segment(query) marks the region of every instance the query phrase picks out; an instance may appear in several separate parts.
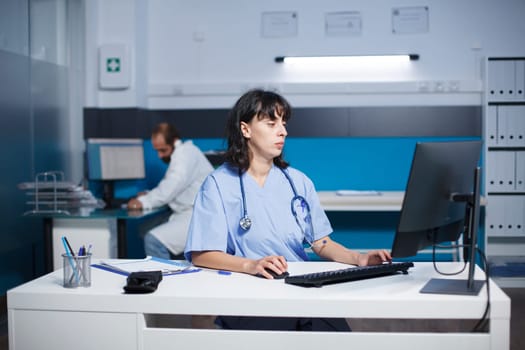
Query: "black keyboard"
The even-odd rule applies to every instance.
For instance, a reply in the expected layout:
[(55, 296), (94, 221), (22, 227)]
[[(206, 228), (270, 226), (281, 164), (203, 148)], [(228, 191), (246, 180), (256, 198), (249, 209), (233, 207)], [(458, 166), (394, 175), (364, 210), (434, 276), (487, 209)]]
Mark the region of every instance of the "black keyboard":
[(300, 275), (292, 275), (285, 278), (285, 283), (306, 287), (321, 287), (322, 285), (338, 283), (383, 276), (391, 275), (400, 273), (407, 274), (409, 268), (415, 265), (411, 262), (394, 262), (379, 265), (361, 266), (321, 272), (311, 273)]

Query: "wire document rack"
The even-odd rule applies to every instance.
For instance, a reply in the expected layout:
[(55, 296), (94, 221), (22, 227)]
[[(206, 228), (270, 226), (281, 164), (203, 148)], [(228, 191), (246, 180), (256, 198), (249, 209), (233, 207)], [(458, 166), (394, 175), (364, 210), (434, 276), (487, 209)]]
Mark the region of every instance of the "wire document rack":
[(18, 188), (26, 191), (27, 200), (26, 204), (34, 208), (24, 213), (24, 215), (37, 214), (61, 214), (70, 215), (70, 209), (77, 209), (81, 207), (98, 207), (100, 204), (90, 191), (84, 190), (81, 185), (70, 182), (64, 180), (64, 173), (61, 171), (49, 171), (38, 173), (35, 177), (34, 182), (26, 182), (18, 184)]

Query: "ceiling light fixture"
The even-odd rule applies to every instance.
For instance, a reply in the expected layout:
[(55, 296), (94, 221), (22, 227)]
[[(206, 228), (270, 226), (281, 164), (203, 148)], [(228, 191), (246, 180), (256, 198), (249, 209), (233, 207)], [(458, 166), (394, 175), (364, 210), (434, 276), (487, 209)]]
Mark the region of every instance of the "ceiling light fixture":
[(369, 64), (373, 63), (378, 64), (383, 64), (414, 61), (419, 59), (419, 54), (401, 54), (397, 55), (370, 55), (348, 56), (279, 56), (275, 57), (275, 63), (298, 64), (318, 65), (333, 64), (358, 64), (362, 63)]

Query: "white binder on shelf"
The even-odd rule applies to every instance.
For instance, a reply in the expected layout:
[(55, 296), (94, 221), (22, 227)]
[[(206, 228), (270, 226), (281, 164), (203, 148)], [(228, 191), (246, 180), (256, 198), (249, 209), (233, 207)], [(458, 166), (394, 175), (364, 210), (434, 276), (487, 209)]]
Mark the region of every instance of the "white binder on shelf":
[(519, 106), (515, 106), (516, 112), (515, 110), (514, 116), (516, 119), (516, 126), (517, 130), (516, 133), (517, 137), (516, 140), (516, 145), (519, 147), (525, 147), (525, 105), (521, 105)]
[(516, 87), (515, 100), (520, 101), (525, 101), (525, 60), (516, 60), (515, 63), (515, 77), (516, 77), (515, 81)]
[(504, 63), (503, 67), (502, 84), (503, 88), (503, 92), (502, 97), (504, 101), (511, 101), (515, 99), (516, 91), (516, 77), (515, 60), (506, 60), (501, 62)]
[(498, 114), (498, 106), (488, 106), (486, 112), (486, 134), (485, 138), (488, 147), (493, 147), (497, 146), (498, 142), (497, 136), (498, 136), (497, 132), (498, 132), (497, 124), (498, 120), (497, 118)]
[(486, 210), (486, 230), (487, 236), (495, 237), (504, 235), (504, 217), (503, 219), (504, 205), (503, 196), (490, 196), (487, 203)]
[(523, 216), (524, 211), (525, 213), (525, 197), (521, 196), (510, 196), (506, 202), (507, 204), (505, 208), (506, 210), (506, 235), (511, 236), (520, 236), (524, 234), (523, 225), (524, 221)]
[(525, 210), (525, 196), (520, 196), (519, 199), (521, 199), (521, 204), (519, 210), (521, 210), (517, 217), (522, 219), (519, 222), (520, 226), (518, 229), (518, 234), (521, 236), (525, 236), (525, 214), (524, 216)]
[(490, 60), (488, 63), (488, 99), (490, 102), (501, 101), (503, 93), (504, 87), (503, 81), (504, 73), (504, 65), (505, 61), (497, 60)]
[(492, 151), (487, 154), (487, 192), (511, 192), (515, 190), (515, 152), (511, 151)]
[[(516, 184), (515, 188), (517, 192), (525, 192), (525, 151), (517, 151), (515, 156), (516, 178), (515, 180)], [(525, 211), (521, 212), (521, 216), (525, 217)]]
[(493, 151), (488, 153), (485, 161), (486, 165), (485, 167), (486, 169), (486, 192), (497, 192), (498, 188), (498, 183), (497, 160), (497, 155), (499, 152)]
[(507, 146), (513, 147), (520, 146), (521, 141), (519, 137), (520, 133), (523, 138), (523, 133), (521, 129), (521, 120), (524, 115), (525, 107), (523, 106), (506, 106), (506, 115), (507, 121), (506, 122)]
[(519, 235), (519, 230), (521, 226), (521, 221), (523, 221), (522, 215), (518, 211), (523, 209), (521, 196), (510, 196), (495, 196), (491, 199), (494, 206), (492, 215), (496, 215), (493, 220), (495, 224), (495, 236), (514, 237)]
[(497, 142), (498, 146), (505, 147), (509, 146), (509, 132), (508, 127), (509, 113), (510, 115), (509, 108), (511, 106), (498, 106), (497, 115)]
[(504, 151), (500, 160), (499, 166), (501, 167), (503, 182), (503, 186), (502, 190), (505, 191), (511, 192), (515, 191), (516, 171), (516, 151)]

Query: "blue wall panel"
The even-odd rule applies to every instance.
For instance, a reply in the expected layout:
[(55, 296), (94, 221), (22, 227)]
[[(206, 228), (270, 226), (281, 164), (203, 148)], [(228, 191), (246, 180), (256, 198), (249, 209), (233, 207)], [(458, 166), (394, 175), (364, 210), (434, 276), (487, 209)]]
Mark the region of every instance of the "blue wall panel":
[(468, 139), (472, 138), (421, 138), (403, 137), (381, 138), (352, 138), (288, 138), (285, 147), (285, 158), (295, 167), (306, 173), (313, 181), (318, 191), (328, 191), (342, 189), (401, 191), (405, 189), (409, 173), (416, 142), (423, 142)]
[[(297, 138), (289, 137), (286, 142), (285, 151), (285, 158), (295, 167), (306, 173), (313, 181), (318, 191), (328, 191), (342, 189), (397, 191), (403, 191), (406, 186), (416, 142), (425, 142), (455, 140), (468, 140), (473, 138), (430, 137), (422, 138), (409, 137), (373, 138)], [(399, 218), (399, 212), (328, 212), (328, 216), (334, 230), (333, 239), (352, 249), (390, 249)], [(128, 197), (141, 190), (154, 187), (162, 177), (167, 166), (159, 160), (149, 140), (145, 140), (145, 153), (147, 173), (147, 179), (143, 181), (123, 181), (117, 185), (117, 196)], [(226, 146), (223, 139), (214, 138), (210, 139), (194, 139), (193, 141), (202, 151), (223, 150)], [(431, 254), (422, 253), (409, 260), (431, 260)], [(439, 254), (438, 260), (452, 260), (452, 254)]]

